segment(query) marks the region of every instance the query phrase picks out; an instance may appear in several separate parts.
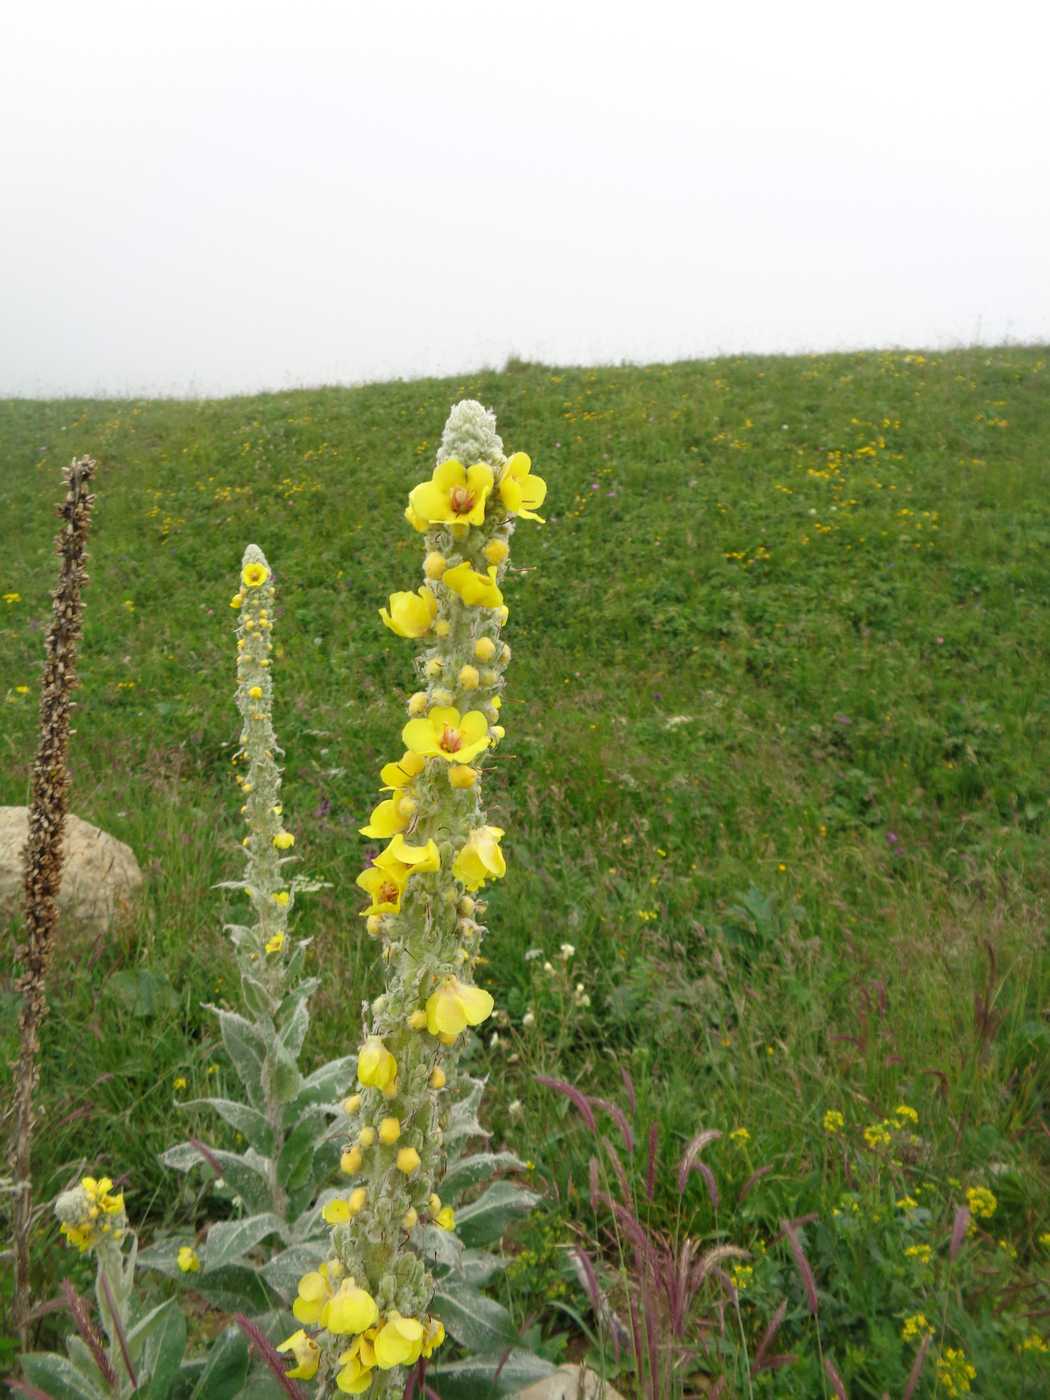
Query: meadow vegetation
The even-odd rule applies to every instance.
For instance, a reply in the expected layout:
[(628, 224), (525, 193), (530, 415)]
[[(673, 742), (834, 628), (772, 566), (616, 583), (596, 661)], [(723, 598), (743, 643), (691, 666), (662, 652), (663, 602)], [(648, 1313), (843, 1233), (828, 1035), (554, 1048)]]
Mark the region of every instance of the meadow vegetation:
[[(688, 1325), (652, 1322), (690, 1395), (724, 1374), (723, 1395), (900, 1397), (927, 1333), (932, 1337), (914, 1395), (1034, 1397), (1047, 1393), (1050, 1302), (1049, 1020), (1046, 948), (1050, 478), (1050, 352), (1037, 347), (732, 359), (630, 368), (564, 369), (518, 362), (467, 378), (285, 392), (221, 401), (2, 401), (0, 410), (0, 805), (25, 803), (52, 568), (52, 510), (62, 465), (86, 452), (99, 461), (72, 765), (71, 810), (132, 845), (148, 877), (139, 913), (107, 937), (59, 948), (43, 1045), (34, 1169), (37, 1200), (49, 1201), (85, 1170), (129, 1180), (128, 1209), (144, 1235), (217, 1217), (229, 1204), (158, 1161), (175, 1139), (217, 1135), (213, 1116), (178, 1103), (220, 1093), (230, 1073), (208, 1004), (236, 1004), (236, 965), (222, 934), (242, 831), (230, 760), (238, 744), (228, 600), (247, 540), (263, 547), (278, 585), (274, 724), (286, 754), (283, 795), (304, 873), (324, 883), (297, 911), (315, 991), (305, 1070), (358, 1048), (357, 1005), (382, 983), (354, 884), (370, 842), (358, 834), (415, 686), (409, 653), (393, 645), (376, 608), (418, 570), (419, 539), (401, 521), (407, 490), (428, 476), (449, 403), (469, 396), (495, 408), (507, 450), (526, 450), (548, 484), (546, 524), (518, 532), (510, 571), (513, 673), (485, 794), (490, 821), (506, 830), (507, 877), (491, 891), (482, 982), (497, 1005), (467, 1063), (487, 1080), (484, 1115), (493, 1143), (522, 1157), (542, 1203), (507, 1239), (512, 1264), (492, 1285), (532, 1345), (554, 1359), (586, 1355), (627, 1393), (648, 1382), (629, 1335), (630, 1294), (687, 1242), (732, 1246), (688, 1299)], [(88, 1271), (43, 1216), (36, 1237), (37, 1297)], [(0, 1061), (16, 1055), (11, 930), (0, 964)]]

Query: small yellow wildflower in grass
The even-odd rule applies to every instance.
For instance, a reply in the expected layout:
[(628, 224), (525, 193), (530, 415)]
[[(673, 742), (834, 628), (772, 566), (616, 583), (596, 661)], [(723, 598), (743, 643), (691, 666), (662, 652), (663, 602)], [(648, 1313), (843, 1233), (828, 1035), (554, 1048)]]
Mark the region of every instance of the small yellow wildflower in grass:
[(733, 1130), (729, 1135), (730, 1139), (739, 1146), (744, 1146), (750, 1141), (751, 1135), (746, 1127), (741, 1126)]
[(10, 605), (19, 603), (22, 601), (20, 593), (14, 592), (9, 592), (2, 595), (4, 603)]
[(732, 1267), (731, 1278), (734, 1287), (740, 1292), (744, 1291), (752, 1281), (753, 1271), (753, 1266), (737, 1263)]
[(977, 1373), (975, 1368), (967, 1359), (964, 1351), (956, 1348), (948, 1348), (937, 1358), (936, 1369), (938, 1383), (942, 1386), (946, 1395), (952, 1398), (972, 1392), (971, 1381), (976, 1378)]
[(917, 1200), (911, 1196), (905, 1195), (896, 1201), (897, 1208), (906, 1211), (917, 1209), (919, 1204)]
[(906, 1104), (899, 1104), (894, 1111), (894, 1116), (899, 1119), (918, 1124), (918, 1113), (914, 1108)]
[(1044, 1232), (1038, 1237), (1040, 1245), (1045, 1248), (1050, 1249), (1050, 1232)]
[(30, 692), (30, 686), (23, 684), (14, 686), (15, 693), (19, 695), (28, 695)]
[(905, 1318), (901, 1332), (902, 1340), (909, 1341), (919, 1339), (926, 1335), (932, 1335), (934, 1330), (925, 1315), (920, 1312)]
[(1031, 1332), (1025, 1336), (1019, 1347), (1020, 1352), (1030, 1351), (1040, 1353), (1046, 1353), (1050, 1352), (1050, 1344), (1039, 1334), (1035, 1332)]
[(184, 1091), (188, 1086), (187, 1077), (179, 1075), (174, 1079), (173, 1086), (175, 1091)]
[(870, 1148), (874, 1150), (890, 1146), (892, 1139), (886, 1122), (866, 1126), (863, 1132), (865, 1141)]
[(296, 1362), (296, 1366), (284, 1374), (290, 1379), (312, 1380), (318, 1369), (321, 1354), (318, 1346), (306, 1333), (302, 1328), (276, 1347), (277, 1352), (292, 1351)]
[(997, 1207), (997, 1200), (993, 1193), (985, 1186), (967, 1188), (966, 1194), (967, 1204), (973, 1216), (979, 1218), (989, 1218), (994, 1215)]
[(830, 1135), (835, 1135), (842, 1131), (845, 1125), (845, 1119), (843, 1113), (834, 1109), (825, 1111), (822, 1121), (823, 1127), (825, 1132)]
[(178, 1249), (177, 1261), (178, 1268), (184, 1273), (200, 1271), (200, 1260), (198, 1254), (192, 1247), (183, 1246)]

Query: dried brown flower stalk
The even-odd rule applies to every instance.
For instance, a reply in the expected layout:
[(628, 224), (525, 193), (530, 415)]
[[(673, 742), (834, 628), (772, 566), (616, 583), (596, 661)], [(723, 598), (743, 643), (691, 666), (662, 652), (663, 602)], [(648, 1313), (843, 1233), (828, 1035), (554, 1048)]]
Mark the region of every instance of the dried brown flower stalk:
[(68, 491), (57, 512), (63, 521), (54, 545), (61, 561), (58, 584), (52, 596), (52, 620), (47, 637), (39, 716), (39, 743), (33, 770), (27, 841), (24, 853), (26, 939), (15, 955), (24, 967), (16, 985), (22, 997), (19, 1022), (20, 1046), (15, 1078), (14, 1184), (15, 1315), (22, 1347), (28, 1346), (29, 1282), (29, 1238), (32, 1214), (30, 1162), (34, 1117), (33, 1100), (38, 1077), (39, 1028), (46, 1016), (45, 982), (53, 948), (62, 862), (62, 844), (68, 804), (67, 758), (77, 647), (81, 633), (87, 533), (95, 497), (86, 490), (97, 465), (91, 457), (76, 458), (63, 474)]

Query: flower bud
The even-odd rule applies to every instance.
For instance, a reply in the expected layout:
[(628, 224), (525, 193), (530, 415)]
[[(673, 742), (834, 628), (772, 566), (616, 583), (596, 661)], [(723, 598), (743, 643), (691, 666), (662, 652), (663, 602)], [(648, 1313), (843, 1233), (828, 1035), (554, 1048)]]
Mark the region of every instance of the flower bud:
[(482, 636), (475, 641), (474, 648), (474, 657), (482, 662), (489, 662), (495, 654), (496, 650), (496, 644), (490, 637)]
[(455, 789), (467, 789), (473, 786), (477, 780), (478, 774), (477, 770), (468, 765), (453, 765), (448, 768), (448, 779), (451, 786)]
[(410, 1208), (402, 1218), (402, 1227), (406, 1232), (410, 1232), (414, 1229), (418, 1222), (418, 1213), (414, 1208)]
[(408, 702), (408, 712), (411, 717), (416, 717), (422, 715), (425, 711), (427, 707), (427, 697), (426, 692), (418, 691), (411, 695)]
[(446, 1073), (439, 1065), (432, 1070), (429, 1081), (431, 1089), (439, 1090), (444, 1087), (447, 1081)]
[(377, 937), (381, 934), (383, 923), (381, 916), (375, 915), (369, 915), (366, 921), (366, 931), (369, 936), (373, 937)]
[(251, 687), (248, 691), (248, 695), (250, 699), (257, 700), (261, 699), (263, 695), (263, 691), (261, 687), (256, 685)]
[(478, 687), (480, 678), (478, 670), (472, 665), (466, 664), (459, 670), (458, 681), (459, 687), (464, 690), (472, 690)]
[(444, 573), (447, 566), (447, 561), (444, 555), (437, 551), (429, 551), (425, 557), (423, 567), (426, 578), (433, 580), (440, 579)]
[(418, 1008), (408, 1016), (408, 1023), (411, 1029), (416, 1030), (421, 1030), (425, 1029), (427, 1020), (425, 1011), (421, 1008)]
[(401, 1131), (400, 1121), (395, 1117), (386, 1117), (381, 1122), (379, 1128), (379, 1141), (387, 1146), (392, 1145), (399, 1139)]
[(357, 1140), (360, 1147), (366, 1149), (372, 1147), (376, 1140), (376, 1136), (375, 1129), (369, 1125), (361, 1129)]
[(509, 547), (506, 541), (497, 538), (488, 542), (482, 551), (488, 563), (498, 565), (509, 555)]
[(453, 694), (447, 687), (438, 687), (433, 690), (432, 694), (434, 705), (446, 707), (451, 706), (454, 698)]
[(468, 895), (463, 895), (458, 902), (458, 910), (459, 914), (466, 918), (472, 917), (475, 912), (476, 906), (475, 900)]
[(490, 667), (482, 668), (480, 675), (480, 683), (483, 687), (490, 688), (499, 683), (499, 673)]
[(438, 638), (443, 639), (447, 637), (451, 629), (449, 623), (446, 619), (440, 618), (434, 623), (433, 630)]
[(421, 1163), (421, 1158), (415, 1148), (406, 1147), (399, 1150), (396, 1157), (396, 1165), (399, 1170), (406, 1175), (410, 1175), (417, 1170)]
[(443, 670), (444, 664), (441, 658), (437, 657), (432, 657), (424, 664), (424, 675), (429, 679), (435, 679)]

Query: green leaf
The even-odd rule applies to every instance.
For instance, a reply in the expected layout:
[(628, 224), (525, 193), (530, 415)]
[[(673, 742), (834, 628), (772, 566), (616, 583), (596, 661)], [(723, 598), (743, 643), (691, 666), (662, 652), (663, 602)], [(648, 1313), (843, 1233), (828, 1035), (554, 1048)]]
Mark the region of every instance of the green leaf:
[(242, 995), (246, 1009), (254, 1015), (268, 1018), (272, 1017), (275, 1009), (275, 1002), (263, 984), (246, 972), (241, 971), (241, 985)]
[[(139, 1364), (139, 1389), (135, 1392), (145, 1400), (167, 1400), (172, 1390), (185, 1351), (187, 1330), (186, 1321), (177, 1299), (171, 1299), (152, 1312), (141, 1350), (141, 1360)], [(134, 1356), (134, 1328), (127, 1340)]]
[(513, 1348), (507, 1356), (504, 1351), (490, 1356), (471, 1356), (461, 1361), (428, 1367), (426, 1381), (443, 1400), (490, 1400), (493, 1396), (516, 1393), (533, 1383), (549, 1376), (557, 1369), (553, 1364), (521, 1348)]
[(162, 1154), (160, 1160), (172, 1169), (187, 1172), (202, 1164), (213, 1172), (210, 1158), (217, 1162), (222, 1173), (222, 1179), (244, 1202), (252, 1212), (261, 1212), (273, 1208), (265, 1161), (253, 1153), (236, 1154), (208, 1147), (209, 1158), (205, 1158), (194, 1144), (186, 1142), (168, 1149)]
[(257, 1110), (239, 1102), (220, 1098), (204, 1098), (180, 1102), (179, 1107), (184, 1109), (200, 1107), (209, 1107), (219, 1114), (235, 1130), (241, 1132), (251, 1145), (264, 1155), (272, 1151), (273, 1141), (273, 1130), (264, 1115)]
[(209, 1273), (240, 1261), (244, 1255), (269, 1235), (276, 1234), (284, 1240), (286, 1227), (283, 1221), (273, 1213), (261, 1213), (246, 1218), (213, 1224), (208, 1232), (202, 1272)]
[(517, 1331), (512, 1316), (501, 1304), (476, 1291), (463, 1281), (453, 1278), (444, 1278), (440, 1282), (433, 1296), (431, 1311), (441, 1319), (450, 1335), (471, 1353), (487, 1353), (512, 1345), (517, 1339)]
[(328, 1242), (324, 1240), (315, 1245), (297, 1244), (273, 1256), (260, 1270), (267, 1283), (284, 1299), (289, 1302), (296, 1297), (299, 1281), (305, 1273), (315, 1270), (329, 1252)]
[(280, 1185), (287, 1191), (291, 1192), (299, 1189), (311, 1181), (314, 1156), (320, 1138), (324, 1137), (327, 1127), (324, 1111), (315, 1105), (306, 1114), (286, 1140), (277, 1163), (277, 1175)]
[(454, 1231), (448, 1231), (434, 1225), (425, 1224), (418, 1227), (413, 1233), (413, 1240), (420, 1248), (425, 1258), (430, 1261), (450, 1269), (457, 1270), (465, 1247)]
[(272, 1043), (266, 1066), (270, 1088), (276, 1101), (281, 1104), (287, 1104), (296, 1098), (303, 1086), (303, 1079), (296, 1060), (278, 1039)]
[(456, 1267), (458, 1274), (470, 1285), (479, 1288), (488, 1283), (507, 1267), (509, 1261), (502, 1256), (479, 1250), (464, 1250)]
[(492, 1243), (500, 1239), (512, 1220), (530, 1212), (541, 1198), (537, 1194), (517, 1187), (506, 1181), (496, 1181), (477, 1200), (456, 1210), (456, 1231), (467, 1247), (476, 1247)]
[(178, 1004), (178, 998), (170, 981), (164, 974), (154, 972), (144, 966), (132, 969), (126, 969), (113, 974), (105, 985), (106, 991), (116, 999), (128, 1014), (140, 1019), (148, 1019), (162, 1013), (174, 1010)]
[(218, 1017), (224, 1046), (253, 1106), (265, 1109), (262, 1074), (266, 1055), (266, 1045), (253, 1025), (240, 1015), (212, 1006), (208, 1006)]
[(445, 1203), (453, 1203), (464, 1191), (503, 1170), (524, 1170), (525, 1164), (511, 1152), (484, 1152), (467, 1157), (460, 1158), (447, 1172), (437, 1192)]
[(294, 1004), (287, 1019), (279, 1028), (279, 1040), (291, 1059), (297, 1062), (309, 1025), (309, 1011), (304, 998)]
[(234, 1326), (224, 1331), (213, 1343), (209, 1351), (204, 1369), (190, 1395), (190, 1400), (227, 1400), (231, 1397), (240, 1395), (247, 1377), (250, 1363), (250, 1353), (247, 1339), (238, 1327)]
[[(449, 1122), (444, 1134), (444, 1143), (447, 1152), (451, 1144), (459, 1143), (462, 1151), (462, 1144), (470, 1138), (482, 1137), (487, 1139), (490, 1135), (481, 1127), (477, 1117), (485, 1082), (471, 1077), (468, 1081), (470, 1088), (468, 1093), (452, 1107), (449, 1116)], [(455, 1160), (456, 1154), (449, 1152), (450, 1162)]]
[(310, 1105), (332, 1103), (344, 1095), (353, 1083), (356, 1073), (357, 1055), (355, 1054), (325, 1064), (308, 1076), (303, 1083), (296, 1100), (285, 1109), (285, 1125), (292, 1128), (298, 1121), (303, 1111)]
[(30, 1353), (20, 1357), (23, 1376), (26, 1381), (46, 1391), (55, 1400), (104, 1400), (108, 1392), (99, 1387), (82, 1375), (70, 1359), (51, 1353)]
[(227, 1313), (240, 1311), (251, 1317), (273, 1307), (273, 1298), (259, 1271), (252, 1267), (231, 1265), (207, 1273), (193, 1274), (191, 1287), (218, 1308)]

